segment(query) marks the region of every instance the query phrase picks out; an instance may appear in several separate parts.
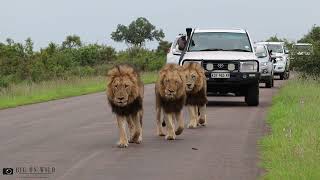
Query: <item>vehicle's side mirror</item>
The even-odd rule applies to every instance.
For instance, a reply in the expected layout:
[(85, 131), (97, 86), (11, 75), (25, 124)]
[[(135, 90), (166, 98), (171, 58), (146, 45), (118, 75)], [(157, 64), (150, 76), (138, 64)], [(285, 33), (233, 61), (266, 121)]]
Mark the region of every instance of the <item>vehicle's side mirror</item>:
[(289, 50), (285, 50), (285, 54), (289, 54)]
[(183, 52), (177, 49), (174, 49), (173, 52), (174, 55), (181, 55), (182, 53)]
[(276, 56), (274, 55), (272, 55), (270, 56), (272, 61), (275, 61), (276, 60)]

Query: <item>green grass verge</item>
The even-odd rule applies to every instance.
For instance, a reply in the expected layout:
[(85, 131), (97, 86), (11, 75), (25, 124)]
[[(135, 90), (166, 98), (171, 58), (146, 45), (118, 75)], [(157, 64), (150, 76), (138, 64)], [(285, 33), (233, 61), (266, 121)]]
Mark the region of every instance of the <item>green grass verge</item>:
[(261, 140), (262, 160), (262, 165), (267, 171), (263, 179), (296, 180), (316, 180), (320, 179), (320, 83), (313, 81), (291, 80), (281, 89), (279, 94), (273, 98), (273, 105), (268, 115), (267, 120), (271, 127), (271, 133)]
[[(22, 105), (37, 103), (42, 102), (76, 96), (92, 93), (104, 91), (106, 87), (106, 78), (101, 76), (97, 77), (73, 78), (66, 80), (61, 80), (49, 81), (38, 83), (24, 83), (13, 85), (8, 88), (4, 89), (0, 91), (0, 109), (16, 107)], [(148, 72), (141, 75), (145, 84), (149, 84), (155, 82), (158, 73), (152, 72)]]

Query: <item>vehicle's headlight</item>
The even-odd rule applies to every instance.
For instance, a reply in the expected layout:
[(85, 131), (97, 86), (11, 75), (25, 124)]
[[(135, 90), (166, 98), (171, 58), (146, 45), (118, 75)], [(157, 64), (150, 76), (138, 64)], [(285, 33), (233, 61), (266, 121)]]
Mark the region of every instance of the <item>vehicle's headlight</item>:
[(197, 63), (201, 65), (202, 63), (202, 61), (196, 60), (183, 60), (182, 62), (182, 66), (183, 64), (192, 63)]
[(240, 62), (240, 72), (257, 72), (258, 68), (258, 63), (255, 61), (242, 61), (244, 62)]
[(283, 57), (278, 57), (277, 56), (276, 61), (283, 61)]
[(268, 62), (264, 62), (259, 64), (262, 66), (267, 66), (268, 64)]

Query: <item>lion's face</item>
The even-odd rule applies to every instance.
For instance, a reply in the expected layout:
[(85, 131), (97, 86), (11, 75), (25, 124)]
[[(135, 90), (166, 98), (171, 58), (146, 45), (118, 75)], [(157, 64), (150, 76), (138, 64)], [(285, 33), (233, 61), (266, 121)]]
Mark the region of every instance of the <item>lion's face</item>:
[(199, 77), (196, 71), (194, 70), (188, 70), (185, 72), (186, 84), (186, 90), (187, 92), (191, 92), (194, 88), (196, 84), (197, 81), (199, 81)]
[(191, 92), (196, 92), (200, 90), (203, 86), (204, 76), (204, 71), (200, 64), (196, 63), (188, 63), (183, 65), (184, 72), (186, 81), (186, 92), (190, 93)]
[(161, 72), (160, 73), (160, 82), (161, 80), (160, 92), (161, 96), (165, 97), (165, 98), (173, 100), (179, 98), (184, 94), (185, 90), (185, 81), (181, 71), (181, 68), (177, 65), (169, 65)]
[(111, 87), (112, 85), (113, 96), (113, 100), (115, 104), (121, 107), (121, 106), (125, 106), (130, 103), (129, 101), (129, 97), (134, 89), (134, 83), (129, 80), (128, 78), (122, 77), (115, 77), (113, 81)]
[(178, 74), (178, 72), (168, 72), (170, 73), (166, 74), (163, 80), (165, 96), (170, 99), (171, 99), (175, 98), (179, 89), (183, 84), (183, 82), (182, 80)]
[(109, 75), (109, 81), (107, 94), (109, 99), (115, 104), (118, 106), (123, 107), (129, 104), (135, 100), (139, 95), (138, 75), (134, 73), (133, 69), (129, 67), (123, 66), (121, 68), (121, 72), (117, 69), (116, 68), (110, 71), (108, 77)]

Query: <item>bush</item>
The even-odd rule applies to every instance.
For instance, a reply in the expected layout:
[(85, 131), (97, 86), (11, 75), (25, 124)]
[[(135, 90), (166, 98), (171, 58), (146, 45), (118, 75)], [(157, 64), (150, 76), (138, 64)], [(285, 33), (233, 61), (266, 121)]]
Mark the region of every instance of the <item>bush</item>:
[(17, 83), (22, 81), (33, 82), (37, 82), (46, 81), (54, 79), (67, 79), (71, 76), (76, 76), (81, 77), (97, 75), (106, 76), (107, 70), (115, 64), (124, 63), (132, 64), (138, 69), (144, 71), (154, 71), (160, 69), (165, 62), (165, 53), (161, 51), (152, 51), (141, 48), (133, 48), (117, 53), (114, 48), (105, 45), (91, 44), (86, 45), (80, 42), (80, 39), (76, 36), (69, 37), (64, 43), (64, 46), (52, 43), (49, 44), (48, 47), (44, 48), (37, 52), (33, 52), (33, 44), (31, 39), (27, 39), (25, 43), (16, 43), (12, 40), (8, 40), (6, 44), (0, 42), (0, 87), (6, 87), (12, 83)]

